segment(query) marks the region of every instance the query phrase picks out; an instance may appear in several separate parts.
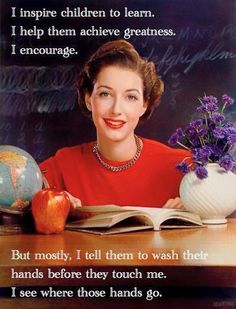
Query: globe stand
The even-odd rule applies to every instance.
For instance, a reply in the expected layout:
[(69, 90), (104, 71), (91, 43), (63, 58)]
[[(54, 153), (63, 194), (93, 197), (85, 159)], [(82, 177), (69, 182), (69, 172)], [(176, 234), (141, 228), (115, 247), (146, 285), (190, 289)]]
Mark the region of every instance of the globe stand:
[(29, 232), (33, 230), (33, 220), (29, 206), (24, 208), (20, 210), (16, 209), (8, 208), (0, 205), (0, 235), (7, 235), (25, 233)]

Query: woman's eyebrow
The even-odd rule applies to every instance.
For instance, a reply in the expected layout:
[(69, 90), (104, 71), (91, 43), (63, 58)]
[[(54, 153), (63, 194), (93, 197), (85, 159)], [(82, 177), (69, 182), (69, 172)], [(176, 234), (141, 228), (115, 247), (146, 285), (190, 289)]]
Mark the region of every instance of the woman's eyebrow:
[(140, 91), (137, 89), (133, 88), (131, 89), (127, 89), (126, 92), (133, 91), (135, 91), (139, 93), (140, 95)]
[(113, 88), (106, 85), (101, 85), (97, 87), (97, 89), (102, 88), (106, 88), (111, 89)]
[[(114, 89), (113, 88), (109, 86), (105, 85), (100, 85), (96, 88), (98, 89), (102, 88), (106, 88), (110, 90)], [(139, 89), (133, 88), (129, 89), (126, 89), (125, 92), (135, 91), (136, 92), (140, 94), (142, 93), (138, 90)]]

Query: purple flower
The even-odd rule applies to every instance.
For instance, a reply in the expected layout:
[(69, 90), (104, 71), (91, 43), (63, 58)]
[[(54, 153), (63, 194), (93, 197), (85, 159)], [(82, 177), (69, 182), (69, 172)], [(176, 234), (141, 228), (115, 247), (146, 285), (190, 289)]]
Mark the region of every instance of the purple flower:
[(232, 133), (234, 134), (229, 134), (231, 135), (227, 136), (227, 139), (228, 145), (232, 147), (232, 145), (233, 147), (236, 142), (236, 133)]
[(222, 97), (222, 100), (225, 105), (231, 105), (235, 102), (234, 101), (231, 97), (226, 94), (225, 93)]
[(182, 162), (176, 165), (176, 167), (177, 169), (185, 174), (189, 172), (190, 170), (189, 166), (186, 164), (188, 163)]
[(218, 139), (223, 139), (225, 137), (225, 133), (226, 133), (224, 128), (220, 127), (216, 127), (213, 131), (213, 136)]
[(212, 96), (207, 96), (205, 95), (202, 99), (202, 101), (206, 104), (210, 103), (217, 104), (218, 103), (218, 99), (216, 97)]
[(176, 129), (176, 132), (175, 132), (179, 137), (180, 139), (184, 134), (183, 129), (181, 128)]
[(220, 157), (219, 164), (219, 165), (225, 169), (226, 171), (230, 171), (233, 167), (234, 163), (232, 156), (228, 154), (224, 155), (221, 159)]
[(209, 117), (208, 122), (208, 126), (209, 130), (213, 131), (214, 130), (216, 126), (215, 122), (213, 122)]
[(236, 134), (236, 125), (233, 123), (234, 124), (230, 123), (229, 124), (224, 126), (226, 129), (226, 131), (228, 135), (232, 134)]
[(202, 148), (196, 148), (192, 150), (193, 158), (193, 160), (197, 162), (206, 163), (208, 160), (212, 152), (210, 147), (208, 146), (206, 146)]
[(172, 146), (176, 146), (179, 139), (179, 136), (176, 132), (172, 134), (168, 141), (168, 145), (169, 144)]
[(201, 157), (206, 160), (208, 160), (212, 152), (210, 147), (208, 146), (204, 146), (206, 147), (201, 148), (199, 152)]
[(197, 135), (198, 137), (202, 137), (206, 136), (208, 132), (207, 131), (205, 128), (201, 128), (201, 129), (197, 131)]
[[(205, 96), (200, 99), (201, 105), (196, 108), (197, 112), (201, 115), (196, 119), (192, 120), (184, 129), (178, 128), (168, 141), (172, 145), (179, 145), (190, 150), (192, 153), (192, 160), (194, 164), (190, 165), (186, 164), (184, 161), (177, 165), (177, 169), (187, 174), (190, 170), (194, 170), (199, 179), (205, 179), (208, 175), (205, 165), (210, 162), (218, 163), (227, 170), (234, 170), (236, 174), (236, 164), (230, 154), (230, 152), (236, 144), (236, 124), (234, 123), (227, 122), (224, 113), (225, 107), (233, 104), (234, 100), (225, 93), (218, 105), (218, 99), (213, 96)], [(219, 108), (221, 108), (221, 112), (218, 112)]]
[(206, 168), (202, 166), (198, 166), (195, 168), (195, 172), (196, 176), (200, 179), (203, 179), (208, 177), (208, 172)]
[(198, 106), (196, 109), (197, 112), (200, 113), (205, 113), (207, 110), (205, 105), (200, 105), (202, 106)]
[(218, 110), (218, 106), (214, 103), (210, 102), (206, 104), (206, 110), (209, 112), (216, 112)]
[(236, 142), (236, 126), (233, 124), (229, 124), (226, 126), (225, 127), (227, 142), (230, 147), (234, 146), (234, 145)]
[(201, 143), (198, 137), (197, 136), (191, 140), (191, 144), (192, 142), (191, 147), (191, 148), (195, 147), (196, 148), (201, 147)]
[(200, 127), (198, 126), (199, 124), (199, 122), (190, 122), (185, 131), (185, 134), (188, 139), (192, 141), (196, 139), (198, 137), (197, 134)]
[(203, 119), (199, 118), (200, 119), (197, 119), (193, 121), (190, 122), (189, 127), (196, 129), (197, 129), (203, 125)]
[(194, 127), (193, 129), (193, 127), (189, 125), (186, 129), (185, 132), (186, 135), (191, 139), (195, 137), (196, 137), (197, 132), (196, 131)]
[(236, 173), (236, 165), (234, 161), (234, 164), (231, 170), (235, 175)]
[(176, 146), (179, 140), (183, 137), (184, 133), (182, 129), (183, 128), (180, 128), (176, 129), (176, 130), (169, 139), (168, 142), (170, 145), (175, 146)]
[(210, 112), (214, 112), (218, 110), (218, 106), (217, 105), (218, 101), (216, 97), (212, 96), (205, 96), (202, 98), (202, 102), (204, 103), (206, 110), (206, 111)]
[[(211, 150), (211, 158), (218, 158), (222, 156), (223, 152), (223, 151), (219, 146), (215, 145), (208, 145), (208, 146)], [(216, 161), (214, 160), (213, 160), (214, 162)]]
[(217, 112), (213, 112), (211, 115), (211, 120), (215, 123), (221, 122), (225, 120), (225, 116), (222, 114)]

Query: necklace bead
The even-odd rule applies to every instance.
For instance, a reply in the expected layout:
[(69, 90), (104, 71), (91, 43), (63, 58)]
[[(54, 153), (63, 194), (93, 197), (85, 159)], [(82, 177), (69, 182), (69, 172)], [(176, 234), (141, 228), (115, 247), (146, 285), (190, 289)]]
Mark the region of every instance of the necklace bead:
[(135, 140), (137, 148), (136, 152), (133, 158), (126, 163), (120, 166), (114, 166), (107, 163), (101, 158), (98, 148), (98, 144), (96, 143), (93, 147), (93, 152), (101, 165), (107, 169), (113, 172), (120, 172), (128, 169), (132, 167), (136, 162), (140, 156), (142, 148), (141, 142), (139, 138), (135, 135)]

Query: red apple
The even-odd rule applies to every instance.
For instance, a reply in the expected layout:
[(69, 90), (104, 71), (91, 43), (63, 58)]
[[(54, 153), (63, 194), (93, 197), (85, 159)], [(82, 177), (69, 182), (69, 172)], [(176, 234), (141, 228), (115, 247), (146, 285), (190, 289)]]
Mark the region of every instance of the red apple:
[(35, 194), (32, 200), (32, 212), (34, 219), (36, 229), (38, 233), (48, 234), (59, 233), (63, 231), (65, 227), (66, 220), (68, 216), (70, 208), (70, 201), (68, 195), (63, 191), (56, 191), (52, 189), (43, 189)]

